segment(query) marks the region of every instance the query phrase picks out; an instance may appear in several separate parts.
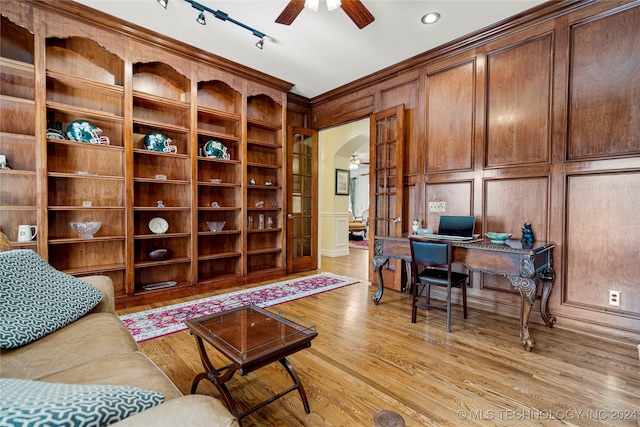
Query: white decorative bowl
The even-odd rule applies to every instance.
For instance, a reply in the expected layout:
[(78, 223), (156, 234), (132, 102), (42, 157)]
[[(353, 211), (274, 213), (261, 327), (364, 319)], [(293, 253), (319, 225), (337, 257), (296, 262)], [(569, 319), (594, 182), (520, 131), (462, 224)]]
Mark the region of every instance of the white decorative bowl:
[(209, 228), (211, 232), (218, 232), (222, 231), (226, 223), (226, 221), (219, 221), (213, 222), (207, 221), (206, 223)]
[(99, 230), (101, 226), (101, 222), (97, 221), (93, 221), (89, 222), (70, 222), (69, 225), (77, 232), (81, 235), (81, 238), (93, 238), (95, 233)]
[(485, 235), (488, 239), (489, 238), (492, 243), (503, 243), (507, 240), (512, 236), (512, 233), (489, 232), (486, 232)]

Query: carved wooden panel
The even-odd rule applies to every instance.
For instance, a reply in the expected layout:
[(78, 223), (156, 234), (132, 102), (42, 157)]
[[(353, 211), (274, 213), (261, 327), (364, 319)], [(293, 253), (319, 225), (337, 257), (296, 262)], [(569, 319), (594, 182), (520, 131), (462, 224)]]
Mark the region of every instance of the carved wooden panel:
[[(473, 215), (473, 181), (458, 181), (433, 184), (426, 184), (425, 201), (422, 211), (426, 213), (426, 218), (417, 218), (421, 220), (421, 228), (431, 228), (436, 232), (438, 228), (440, 215)], [(429, 212), (428, 206), (430, 202), (445, 202), (445, 212)], [(479, 229), (479, 225), (476, 221), (476, 233)]]
[(636, 7), (609, 16), (599, 17), (574, 24), (571, 28), (571, 57), (569, 130), (568, 151), (567, 156), (569, 160), (598, 157), (609, 157), (640, 153), (640, 135), (637, 125), (640, 121), (640, 16), (640, 7)]
[[(566, 258), (566, 275), (564, 299), (565, 303), (611, 310), (620, 310), (631, 313), (640, 319), (640, 298), (637, 297), (640, 281), (640, 216), (637, 209), (640, 204), (640, 171), (623, 173), (609, 173), (568, 176), (567, 181), (567, 221), (565, 246)], [(608, 304), (609, 290), (621, 291), (621, 307), (615, 307)]]
[(550, 33), (526, 42), (487, 54), (487, 118), (486, 141), (486, 167), (510, 166), (540, 163), (548, 163), (550, 159), (551, 105), (551, 84), (552, 78), (553, 38)]
[(475, 61), (469, 61), (427, 76), (427, 131), (425, 173), (456, 170), (471, 169), (473, 151), (475, 111)]
[[(522, 235), (521, 230), (524, 222), (530, 222), (533, 228), (535, 241), (547, 241), (548, 219), (547, 213), (549, 208), (550, 191), (549, 178), (544, 176), (522, 178), (486, 180), (484, 184), (484, 200), (483, 231), (506, 232), (513, 233), (512, 239), (520, 239)], [(514, 291), (508, 280), (504, 277), (485, 275), (484, 287), (503, 290)]]

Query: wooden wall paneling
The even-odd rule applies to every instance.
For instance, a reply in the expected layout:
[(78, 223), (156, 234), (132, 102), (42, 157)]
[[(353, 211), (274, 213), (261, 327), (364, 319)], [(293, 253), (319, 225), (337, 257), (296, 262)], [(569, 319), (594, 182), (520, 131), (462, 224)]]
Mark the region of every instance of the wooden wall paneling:
[(592, 158), (608, 158), (618, 156), (632, 155), (640, 153), (640, 136), (637, 125), (640, 121), (640, 33), (640, 6), (636, 6), (613, 12), (606, 12), (571, 23), (570, 57), (571, 61), (569, 115), (569, 132), (567, 157), (568, 161)]
[(311, 110), (309, 99), (293, 93), (287, 93), (287, 125), (296, 127), (309, 128), (310, 124), (309, 125)]
[[(431, 228), (437, 233), (439, 221), (441, 215), (474, 215), (473, 207), (474, 205), (474, 180), (468, 180), (450, 181), (441, 181), (427, 182), (426, 186), (424, 204), (421, 210), (426, 213), (422, 225), (423, 228)], [(428, 207), (429, 202), (445, 202), (446, 210), (444, 213), (438, 212), (429, 212)], [(476, 218), (476, 233), (481, 225), (478, 222), (481, 218)]]
[[(483, 206), (484, 206), (482, 231), (507, 232), (513, 233), (512, 239), (519, 240), (522, 236), (521, 229), (525, 222), (531, 222), (535, 240), (544, 242), (548, 240), (548, 214), (550, 199), (550, 180), (548, 176), (527, 176), (529, 177), (489, 179), (484, 180)], [(505, 290), (511, 292), (516, 292), (510, 284), (508, 280), (503, 277), (497, 276), (485, 275), (483, 287), (489, 289)]]
[(424, 173), (439, 172), (459, 170), (471, 170), (473, 166), (475, 115), (475, 61), (471, 59), (448, 68), (428, 73), (426, 77), (426, 120), (427, 135), (425, 143), (425, 163)]
[(551, 110), (551, 93), (553, 46), (553, 34), (546, 34), (487, 54), (487, 74), (486, 167), (510, 166), (550, 162)]
[(312, 114), (311, 127), (319, 130), (325, 128), (347, 123), (367, 117), (376, 111), (375, 98), (375, 91), (369, 89), (358, 91), (342, 98), (323, 103), (321, 107), (317, 109), (312, 106)]
[[(379, 105), (375, 108), (378, 112), (401, 104), (405, 104), (405, 115), (404, 119), (405, 123), (404, 150), (404, 173), (405, 177), (417, 174), (417, 165), (421, 156), (419, 147), (423, 145), (423, 139), (418, 130), (419, 117), (418, 110), (420, 104), (420, 87), (418, 73), (410, 73), (386, 82), (380, 86), (378, 94), (379, 98)], [(408, 230), (412, 229), (410, 221), (407, 226)], [(408, 217), (402, 220), (412, 219)]]
[[(640, 300), (637, 296), (640, 282), (640, 216), (637, 209), (640, 204), (640, 170), (622, 172), (572, 174), (567, 177), (567, 217), (565, 247), (566, 280), (564, 280), (563, 304), (610, 313), (623, 313), (640, 321)], [(622, 292), (620, 307), (610, 306), (608, 301), (610, 289)]]

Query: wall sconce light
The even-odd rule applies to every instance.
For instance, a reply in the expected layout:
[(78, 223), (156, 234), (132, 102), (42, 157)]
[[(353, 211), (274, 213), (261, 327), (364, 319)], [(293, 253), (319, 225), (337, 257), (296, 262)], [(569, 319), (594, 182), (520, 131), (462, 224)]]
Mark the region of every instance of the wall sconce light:
[[(262, 32), (255, 29), (243, 23), (233, 19), (225, 12), (218, 10), (214, 10), (197, 2), (194, 0), (183, 0), (199, 11), (199, 14), (195, 21), (202, 25), (206, 25), (206, 19), (204, 13), (205, 11), (210, 13), (215, 17), (223, 21), (228, 21), (252, 32), (252, 34), (260, 39), (255, 46), (262, 50), (264, 45), (264, 39), (266, 35)], [(160, 5), (166, 9), (169, 0), (157, 0)]]

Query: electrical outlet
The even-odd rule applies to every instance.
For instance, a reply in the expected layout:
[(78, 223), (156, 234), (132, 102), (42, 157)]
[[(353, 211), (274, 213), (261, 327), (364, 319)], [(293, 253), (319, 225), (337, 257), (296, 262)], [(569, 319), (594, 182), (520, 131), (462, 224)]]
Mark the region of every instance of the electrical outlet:
[(621, 296), (621, 292), (616, 290), (609, 290), (609, 305), (619, 307), (620, 305)]
[(442, 202), (429, 202), (428, 207), (429, 205), (429, 212), (445, 212), (445, 208), (446, 206), (445, 202), (440, 201)]

